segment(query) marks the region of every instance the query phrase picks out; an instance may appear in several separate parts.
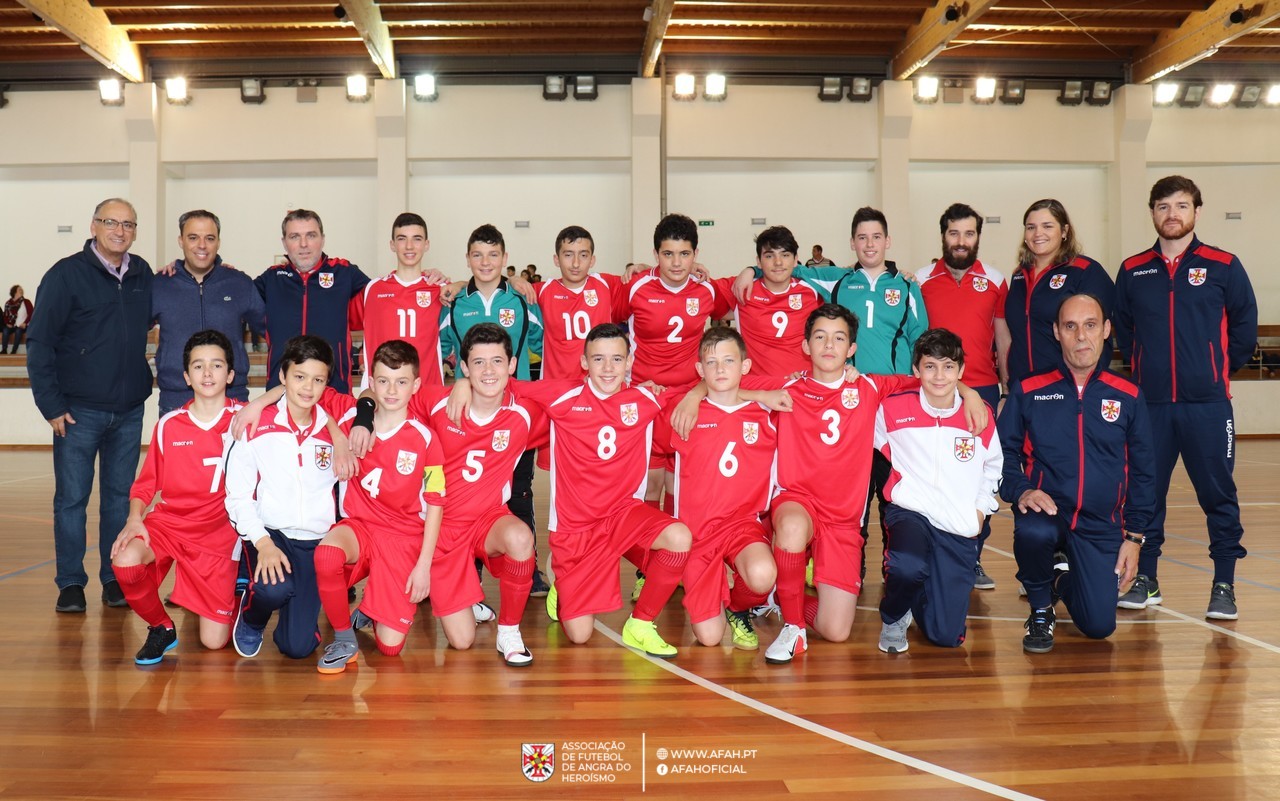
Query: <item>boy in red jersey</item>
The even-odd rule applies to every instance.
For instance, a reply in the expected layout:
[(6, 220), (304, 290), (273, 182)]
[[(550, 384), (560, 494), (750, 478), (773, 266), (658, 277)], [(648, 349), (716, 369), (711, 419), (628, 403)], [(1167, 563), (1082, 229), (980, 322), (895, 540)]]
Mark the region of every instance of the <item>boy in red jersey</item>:
[[(533, 402), (546, 411), (551, 427), (551, 488), (549, 536), (555, 582), (546, 600), (549, 615), (560, 622), (571, 641), (584, 644), (593, 632), (595, 615), (621, 607), (618, 561), (623, 556), (645, 570), (648, 579), (623, 630), (623, 643), (654, 656), (673, 659), (677, 650), (660, 638), (653, 621), (680, 582), (692, 538), (687, 526), (643, 502), (653, 423), (662, 409), (649, 390), (625, 384), (632, 362), (627, 336), (616, 324), (599, 324), (588, 333), (583, 359), (587, 381), (542, 381), (516, 385), (516, 398)], [(454, 396), (465, 402), (470, 394), (468, 385), (457, 384)]]
[(360, 390), (368, 389), (372, 379), (373, 355), (382, 343), (395, 339), (409, 342), (417, 350), (420, 367), (419, 374), (423, 387), (443, 385), (443, 373), (440, 350), (440, 323), (446, 308), (440, 301), (442, 284), (448, 281), (436, 270), (423, 270), (421, 261), (430, 248), (426, 221), (418, 214), (407, 212), (399, 215), (393, 223), (390, 246), (397, 259), (396, 271), (369, 282), (351, 302), (351, 329), (364, 329), (364, 338), (361, 356), (362, 375)]
[[(148, 637), (134, 659), (138, 665), (156, 664), (179, 643), (174, 623), (161, 602), (158, 589), (172, 565), (177, 567), (172, 601), (200, 616), (200, 639), (207, 648), (218, 650), (227, 644), (235, 605), (234, 590), (239, 554), (238, 536), (227, 518), (223, 479), (224, 456), (232, 414), (241, 407), (224, 394), (233, 377), (230, 340), (218, 330), (203, 330), (193, 335), (184, 347), (185, 381), (193, 388), (194, 399), (157, 422), (141, 473), (132, 485), (129, 516), (111, 551), (112, 567), (129, 604), (148, 625)], [(145, 510), (159, 492), (163, 498), (144, 519)]]
[[(420, 386), (417, 349), (400, 339), (383, 343), (374, 354), (371, 390), (378, 406), (370, 421), (376, 444), (361, 460), (361, 480), (344, 482), (339, 493), (342, 522), (330, 529), (315, 550), (316, 581), (321, 602), (335, 635), (317, 664), (320, 673), (339, 673), (359, 656), (347, 598), (347, 588), (368, 576), (359, 611), (374, 622), (374, 637), (380, 652), (389, 656), (399, 655), (418, 605), (431, 592), (431, 559), (440, 531), (445, 492), (442, 451), (436, 437), (419, 421), (409, 417), (408, 406)], [(335, 412), (334, 404), (345, 406), (341, 417), (344, 429), (349, 432), (356, 419), (355, 401), (348, 396), (326, 391), (324, 402)]]
[[(777, 577), (768, 534), (760, 518), (767, 512), (775, 474), (777, 431), (770, 411), (761, 404), (744, 400), (738, 392), (742, 377), (752, 366), (743, 337), (733, 328), (722, 326), (708, 329), (701, 338), (698, 372), (708, 391), (698, 407), (697, 420), (687, 440), (671, 435), (670, 444), (676, 455), (675, 501), (677, 517), (690, 528), (694, 542), (683, 575), (684, 601), (697, 640), (705, 646), (719, 645), (728, 622), (732, 628), (734, 647), (755, 651), (759, 644), (751, 622), (751, 609), (765, 600)], [(726, 568), (734, 572), (733, 588), (728, 587)]]
[[(611, 274), (592, 272), (596, 263), (593, 238), (587, 230), (578, 226), (568, 226), (557, 234), (553, 261), (560, 271), (561, 277), (534, 286), (544, 325), (541, 377), (545, 379), (580, 379), (586, 375), (582, 367), (583, 344), (590, 329), (597, 325), (615, 321), (616, 307), (620, 305), (623, 288), (622, 280)], [(540, 458), (540, 467), (547, 468)]]

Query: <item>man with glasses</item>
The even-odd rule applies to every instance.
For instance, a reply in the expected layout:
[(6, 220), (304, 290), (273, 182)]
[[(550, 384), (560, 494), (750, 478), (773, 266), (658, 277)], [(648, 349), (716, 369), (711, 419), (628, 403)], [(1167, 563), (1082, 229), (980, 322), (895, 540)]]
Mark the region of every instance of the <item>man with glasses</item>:
[(59, 612), (85, 612), (87, 576), (83, 564), (86, 547), (87, 503), (92, 489), (95, 457), (100, 460), (99, 569), (103, 603), (117, 608), (128, 605), (111, 569), (110, 550), (128, 515), (130, 489), (137, 469), (142, 432), (143, 406), (151, 392), (152, 378), (145, 354), (150, 323), (153, 273), (145, 260), (128, 252), (136, 237), (137, 213), (128, 201), (113, 197), (97, 205), (90, 226), (91, 237), (81, 251), (58, 261), (42, 278), (28, 334), (28, 373), (36, 404), (52, 428), (55, 478), (54, 529)]

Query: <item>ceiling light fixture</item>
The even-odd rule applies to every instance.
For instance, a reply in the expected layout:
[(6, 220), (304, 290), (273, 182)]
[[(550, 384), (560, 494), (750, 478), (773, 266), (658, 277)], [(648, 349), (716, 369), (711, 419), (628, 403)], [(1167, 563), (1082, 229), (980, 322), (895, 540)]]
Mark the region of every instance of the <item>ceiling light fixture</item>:
[(825, 102), (838, 102), (842, 99), (843, 95), (842, 81), (840, 77), (834, 76), (827, 76), (822, 78), (818, 96), (818, 100)]
[(915, 101), (919, 103), (936, 103), (938, 99), (939, 89), (939, 79), (932, 76), (922, 76), (916, 79), (914, 97)]
[(862, 77), (860, 76), (851, 78), (849, 90), (847, 96), (849, 100), (856, 102), (869, 102), (872, 97), (872, 83), (870, 77)]
[(564, 75), (548, 75), (544, 77), (543, 96), (544, 100), (558, 101), (562, 101), (566, 99), (568, 95), (567, 83)]
[(590, 101), (596, 100), (598, 96), (598, 88), (595, 75), (577, 75), (574, 80), (574, 86), (573, 95), (575, 100)]
[(1088, 104), (1096, 106), (1104, 106), (1110, 103), (1112, 95), (1111, 86), (1108, 81), (1094, 81), (1090, 84), (1088, 95), (1084, 98)]
[(191, 99), (186, 78), (178, 76), (166, 79), (164, 83), (167, 102), (172, 105), (185, 105), (189, 104)]
[(1022, 79), (1009, 79), (1004, 82), (1000, 92), (999, 98), (1002, 104), (1017, 105), (1024, 103), (1025, 98), (1026, 81)]
[(346, 82), (346, 96), (348, 101), (353, 102), (367, 102), (371, 97), (368, 79), (364, 74), (355, 74), (347, 77)]
[(240, 83), (240, 95), (242, 103), (249, 104), (262, 104), (265, 100), (265, 89), (264, 80), (257, 78), (243, 78)]
[(1211, 107), (1220, 108), (1227, 106), (1235, 95), (1236, 85), (1227, 83), (1220, 83), (1214, 85), (1209, 94), (1208, 103)]
[(414, 96), (416, 100), (423, 102), (432, 102), (438, 99), (438, 90), (435, 75), (428, 73), (422, 73), (414, 76)]
[(673, 98), (682, 101), (689, 101), (694, 99), (696, 95), (696, 81), (694, 75), (687, 73), (680, 73), (675, 76), (673, 87)]
[(1177, 97), (1179, 87), (1178, 83), (1168, 82), (1157, 83), (1154, 89), (1153, 100), (1154, 105), (1164, 107), (1172, 105)]
[(725, 75), (721, 73), (710, 73), (705, 76), (703, 98), (708, 101), (721, 101), (725, 100), (727, 92), (727, 80)]
[(975, 89), (972, 99), (975, 103), (984, 105), (993, 103), (995, 98), (997, 83), (995, 78), (985, 77), (980, 77), (975, 80)]
[(103, 105), (112, 106), (122, 106), (124, 102), (122, 85), (120, 80), (116, 78), (108, 78), (99, 81), (98, 85), (100, 96), (100, 101)]

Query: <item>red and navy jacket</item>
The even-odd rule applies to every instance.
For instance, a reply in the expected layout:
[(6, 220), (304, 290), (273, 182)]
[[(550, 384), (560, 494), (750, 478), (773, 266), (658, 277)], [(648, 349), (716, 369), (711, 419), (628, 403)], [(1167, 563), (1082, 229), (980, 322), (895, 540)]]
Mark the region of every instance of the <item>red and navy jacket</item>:
[(1126, 260), (1118, 274), (1113, 318), (1119, 347), (1132, 366), (1132, 374), (1150, 402), (1212, 402), (1230, 399), (1229, 375), (1244, 365), (1254, 352), (1257, 336), (1257, 306), (1252, 286), (1237, 256), (1204, 244), (1194, 237), (1186, 250), (1172, 261), (1165, 260), (1157, 245)]
[(1061, 302), (1069, 296), (1087, 293), (1095, 296), (1102, 302), (1104, 314), (1109, 317), (1114, 306), (1115, 285), (1105, 268), (1098, 262), (1085, 256), (1078, 256), (1073, 261), (1046, 268), (1033, 281), (1027, 267), (1020, 267), (1011, 277), (1005, 303), (1005, 316), (1012, 338), (1008, 354), (1008, 374), (1010, 383), (1057, 365), (1061, 359), (1061, 347), (1054, 335), (1053, 328)]
[(1147, 408), (1141, 389), (1130, 380), (1105, 368), (1098, 368), (1080, 390), (1069, 371), (1061, 366), (1012, 383), (1010, 394), (999, 417), (997, 429), (1005, 457), (999, 495), (1013, 505), (1027, 490), (1040, 489), (1053, 499), (1061, 516), (1071, 529), (1094, 533), (1119, 533), (1121, 528), (1142, 533), (1151, 523), (1155, 506), (1154, 449)]
[(343, 393), (350, 393), (351, 351), (348, 310), (351, 299), (359, 295), (370, 280), (357, 266), (347, 261), (322, 254), (317, 266), (304, 276), (288, 260), (267, 269), (254, 282), (265, 302), (269, 361), (267, 389), (279, 384), (279, 369), (285, 343), (290, 338), (304, 333), (318, 336), (326, 340), (334, 350), (335, 362), (328, 384)]

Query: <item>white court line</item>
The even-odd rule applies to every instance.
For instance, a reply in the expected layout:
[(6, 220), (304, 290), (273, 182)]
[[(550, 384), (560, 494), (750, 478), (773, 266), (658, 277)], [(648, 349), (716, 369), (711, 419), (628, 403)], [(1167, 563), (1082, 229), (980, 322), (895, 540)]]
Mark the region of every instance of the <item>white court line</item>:
[[(1238, 504), (1241, 508), (1248, 507), (1269, 507), (1280, 506), (1279, 502), (1243, 502)], [(1201, 507), (1197, 504), (1180, 504), (1176, 505), (1167, 505), (1165, 509), (1200, 509)]]
[(55, 474), (52, 473), (48, 474), (27, 476), (22, 478), (0, 481), (0, 486), (34, 480), (46, 479), (54, 477)]
[[(987, 616), (970, 614), (966, 616), (966, 620), (976, 620), (1000, 622), (1025, 623), (1025, 617)], [(1123, 623), (1130, 624), (1150, 624), (1159, 623), (1167, 625), (1173, 624), (1180, 621), (1160, 621), (1148, 619), (1142, 619), (1128, 620), (1117, 617), (1117, 624)], [(858, 610), (878, 614), (878, 607), (856, 606)], [(1057, 623), (1067, 623), (1072, 622), (1069, 617), (1058, 617)]]
[(979, 790), (1002, 798), (1020, 801), (1038, 801), (1037, 797), (1028, 795), (939, 766), (848, 735), (777, 708), (727, 688), (664, 660), (647, 656), (623, 645), (621, 636), (597, 619), (594, 628), (604, 636), (651, 663), (704, 689), (778, 720), (865, 752), (973, 789)]
[(1234, 638), (1276, 654), (1280, 654), (1280, 647), (1235, 631), (1177, 611), (1167, 608), (1162, 605), (1148, 606), (1184, 622), (1189, 622), (1202, 627)]

